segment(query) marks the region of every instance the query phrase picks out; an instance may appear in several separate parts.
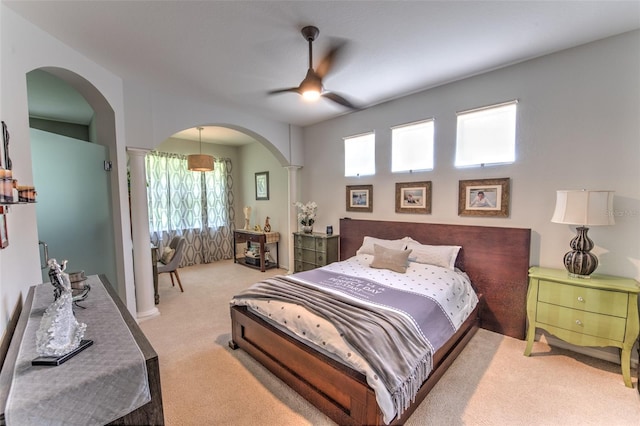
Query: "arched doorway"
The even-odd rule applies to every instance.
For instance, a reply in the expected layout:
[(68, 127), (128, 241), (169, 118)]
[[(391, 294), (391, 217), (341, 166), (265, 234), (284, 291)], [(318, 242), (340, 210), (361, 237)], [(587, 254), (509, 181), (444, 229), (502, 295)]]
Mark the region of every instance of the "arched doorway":
[[(49, 257), (69, 261), (68, 271), (84, 270), (87, 275), (105, 274), (113, 286), (117, 288), (118, 279), (114, 236), (113, 215), (109, 151), (107, 144), (98, 137), (96, 112), (81, 92), (75, 88), (72, 81), (84, 79), (68, 71), (56, 69), (56, 74), (69, 75), (69, 82), (44, 69), (38, 69), (27, 74), (27, 88), (29, 100), (30, 129), (34, 184), (39, 191), (36, 209), (39, 240), (46, 243)], [(41, 249), (41, 264), (46, 265), (45, 252)], [(87, 83), (80, 89), (96, 89)], [(47, 272), (44, 268), (43, 281), (48, 281)]]

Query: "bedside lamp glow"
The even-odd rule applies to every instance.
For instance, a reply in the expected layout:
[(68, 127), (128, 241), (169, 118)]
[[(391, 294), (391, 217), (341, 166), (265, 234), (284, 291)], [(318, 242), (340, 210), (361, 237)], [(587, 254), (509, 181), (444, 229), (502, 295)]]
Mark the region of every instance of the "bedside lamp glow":
[(587, 236), (588, 226), (612, 225), (615, 223), (613, 215), (613, 191), (575, 190), (558, 190), (557, 194), (555, 210), (551, 221), (555, 223), (579, 225), (576, 229), (577, 235), (570, 242), (571, 251), (567, 252), (564, 257), (564, 264), (570, 275), (574, 277), (587, 278), (594, 272), (598, 265), (598, 258), (590, 252), (595, 243)]

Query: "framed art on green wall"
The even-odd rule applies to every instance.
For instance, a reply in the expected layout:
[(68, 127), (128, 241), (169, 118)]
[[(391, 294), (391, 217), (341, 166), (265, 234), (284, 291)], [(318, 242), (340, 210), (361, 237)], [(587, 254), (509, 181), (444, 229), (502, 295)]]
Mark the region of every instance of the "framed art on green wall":
[(255, 196), (256, 200), (269, 200), (269, 171), (259, 172), (255, 173)]

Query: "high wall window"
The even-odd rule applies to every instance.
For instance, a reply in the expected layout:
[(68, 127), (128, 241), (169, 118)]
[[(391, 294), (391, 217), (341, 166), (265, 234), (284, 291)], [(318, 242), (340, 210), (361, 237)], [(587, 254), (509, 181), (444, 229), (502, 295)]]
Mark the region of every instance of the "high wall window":
[(344, 138), (345, 156), (345, 176), (362, 176), (375, 174), (375, 132), (368, 133)]
[(434, 153), (434, 119), (411, 123), (392, 128), (392, 172), (405, 172), (421, 170), (432, 170), (434, 166), (433, 151)]
[(187, 243), (181, 266), (232, 258), (231, 238), (235, 213), (232, 205), (233, 195), (232, 189), (231, 160), (217, 158), (212, 172), (192, 172), (187, 170), (187, 156), (153, 151), (146, 155), (146, 170), (150, 235), (151, 241), (160, 248), (167, 245), (174, 236), (185, 236)]
[(516, 120), (517, 100), (505, 103), (459, 112), (457, 116), (457, 131), (455, 167), (482, 166), (490, 164), (511, 163), (515, 162)]

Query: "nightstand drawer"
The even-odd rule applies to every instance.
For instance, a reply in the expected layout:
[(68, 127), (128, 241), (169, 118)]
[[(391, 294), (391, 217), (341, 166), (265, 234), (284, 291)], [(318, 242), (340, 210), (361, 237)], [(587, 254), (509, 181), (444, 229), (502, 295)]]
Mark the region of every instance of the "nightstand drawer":
[(626, 319), (617, 317), (588, 312), (540, 302), (537, 306), (536, 321), (540, 323), (554, 326), (578, 333), (612, 340), (620, 342), (624, 341), (626, 325)]
[(628, 293), (590, 288), (547, 281), (539, 280), (538, 301), (586, 311), (615, 316), (623, 318), (627, 318)]

